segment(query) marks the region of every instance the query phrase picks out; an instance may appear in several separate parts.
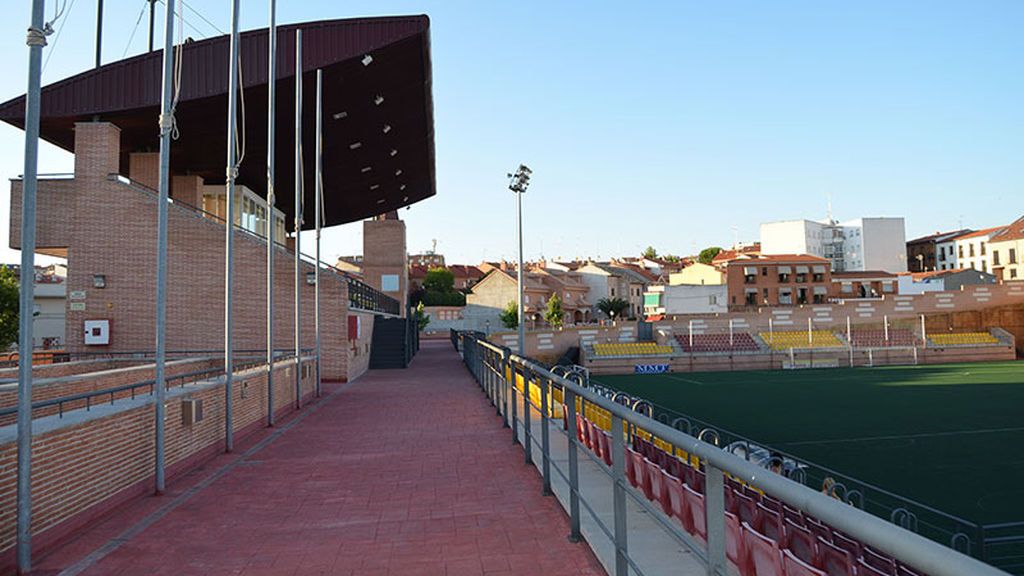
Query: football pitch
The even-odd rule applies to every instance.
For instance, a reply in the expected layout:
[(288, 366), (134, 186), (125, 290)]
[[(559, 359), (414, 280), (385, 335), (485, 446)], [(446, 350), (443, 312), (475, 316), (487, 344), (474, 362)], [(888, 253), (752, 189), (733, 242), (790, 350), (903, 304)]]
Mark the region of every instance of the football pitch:
[(836, 369), (651, 374), (647, 375), (593, 376), (590, 381), (646, 399), (658, 407), (672, 410), (775, 449), (978, 524), (1024, 521), (1024, 362), (987, 363)]

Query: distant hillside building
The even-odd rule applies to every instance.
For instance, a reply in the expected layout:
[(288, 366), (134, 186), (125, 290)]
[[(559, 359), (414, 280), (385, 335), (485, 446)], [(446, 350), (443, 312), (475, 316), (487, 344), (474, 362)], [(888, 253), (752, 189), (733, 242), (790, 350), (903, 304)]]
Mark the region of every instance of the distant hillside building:
[(956, 248), (956, 237), (972, 232), (969, 228), (950, 232), (937, 232), (933, 234), (911, 240), (906, 243), (907, 265), (907, 270), (911, 272), (923, 272), (935, 270), (950, 270), (958, 268)]
[(988, 245), (991, 238), (997, 235), (1007, 227), (1000, 226), (979, 230), (955, 237), (957, 261), (959, 268), (968, 268), (988, 273), (991, 269), (989, 262)]
[(832, 283), (830, 263), (826, 258), (804, 254), (764, 255), (756, 258), (738, 259), (729, 262), (726, 267), (726, 281), (728, 288), (728, 307), (733, 308), (760, 306), (785, 306), (827, 303)]
[(828, 259), (834, 271), (852, 271), (881, 270), (891, 272), (900, 272), (906, 269), (906, 250), (905, 223), (902, 217), (878, 217), (874, 218), (861, 218), (845, 222), (797, 220), (763, 223), (760, 228), (761, 244), (761, 253), (765, 255), (796, 254), (808, 254)]

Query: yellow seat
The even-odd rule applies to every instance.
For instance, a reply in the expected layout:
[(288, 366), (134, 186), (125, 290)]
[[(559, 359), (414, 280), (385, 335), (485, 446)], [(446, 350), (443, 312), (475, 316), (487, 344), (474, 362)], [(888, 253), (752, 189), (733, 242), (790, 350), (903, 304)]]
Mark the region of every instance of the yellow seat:
[(843, 343), (839, 340), (833, 332), (825, 330), (815, 330), (813, 331), (787, 331), (761, 332), (759, 335), (772, 350), (781, 351), (789, 350), (790, 348), (803, 349), (828, 348), (843, 347)]
[(637, 356), (660, 355), (667, 355), (671, 354), (673, 350), (671, 346), (658, 344), (653, 342), (635, 342), (631, 343), (595, 343), (593, 346), (595, 356)]
[(929, 337), (936, 346), (960, 345), (981, 345), (998, 344), (999, 340), (987, 332), (966, 332), (964, 333), (932, 334)]

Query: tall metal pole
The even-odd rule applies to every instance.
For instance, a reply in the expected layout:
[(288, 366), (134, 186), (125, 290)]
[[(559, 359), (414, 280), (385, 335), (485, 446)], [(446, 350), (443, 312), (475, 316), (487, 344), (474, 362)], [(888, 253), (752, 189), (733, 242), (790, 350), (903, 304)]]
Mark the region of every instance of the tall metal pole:
[(28, 87), (26, 98), (25, 133), (21, 227), (21, 262), (20, 285), (17, 438), (17, 564), (19, 573), (26, 574), (31, 571), (31, 453), (32, 421), (31, 408), (33, 332), (34, 273), (34, 252), (36, 245), (36, 205), (42, 49), (46, 44), (44, 29), (44, 0), (33, 0), (31, 22), (26, 42), (29, 47), (29, 64)]
[(225, 352), (225, 451), (229, 452), (233, 451), (233, 417), (232, 413), (233, 375), (233, 317), (232, 313), (233, 295), (233, 244), (235, 212), (235, 181), (237, 176), (236, 161), (236, 114), (238, 83), (239, 0), (233, 0), (232, 4), (230, 50), (228, 100), (227, 176), (226, 193), (227, 220), (225, 224), (226, 237), (225, 284), (225, 326), (224, 330)]
[(315, 252), (316, 265), (315, 274), (315, 336), (316, 358), (315, 372), (316, 382), (316, 396), (321, 396), (321, 336), (320, 313), (320, 297), (321, 293), (320, 278), (321, 217), (323, 189), (322, 182), (322, 70), (317, 70), (316, 81), (316, 139), (315, 214), (316, 239)]
[[(154, 35), (155, 13), (155, 4), (156, 0), (149, 0), (149, 32), (148, 51), (152, 53), (154, 46)], [(165, 43), (166, 46), (166, 40)]]
[(162, 102), (159, 120), (160, 137), (157, 222), (156, 324), (155, 381), (155, 493), (162, 494), (165, 490), (165, 396), (166, 306), (168, 228), (169, 161), (173, 123), (174, 57), (174, 12), (175, 0), (167, 0), (163, 57)]
[(301, 309), (300, 288), (301, 264), (300, 253), (300, 235), (302, 219), (302, 155), (301, 151), (302, 135), (301, 127), (302, 111), (302, 31), (297, 29), (295, 39), (296, 44), (295, 79), (295, 138), (294, 229), (294, 341), (296, 367), (295, 371), (295, 403), (296, 409), (301, 408), (301, 340), (300, 317)]
[(97, 3), (96, 38), (95, 53), (95, 67), (98, 68), (101, 66), (102, 30), (103, 18), (103, 0), (98, 0)]
[(273, 299), (274, 289), (274, 255), (275, 249), (274, 228), (276, 223), (275, 214), (275, 177), (276, 99), (276, 61), (277, 57), (276, 0), (269, 0), (270, 19), (268, 33), (269, 54), (268, 93), (268, 141), (266, 206), (267, 214), (267, 331), (266, 339), (267, 353), (267, 395), (268, 405), (267, 426), (274, 426), (274, 344), (273, 332), (274, 306)]
[(525, 317), (524, 294), (524, 272), (522, 218), (522, 198), (523, 192), (517, 190), (517, 227), (518, 249), (517, 283), (518, 287), (518, 302), (517, 306), (518, 310), (518, 355), (526, 356), (525, 345)]

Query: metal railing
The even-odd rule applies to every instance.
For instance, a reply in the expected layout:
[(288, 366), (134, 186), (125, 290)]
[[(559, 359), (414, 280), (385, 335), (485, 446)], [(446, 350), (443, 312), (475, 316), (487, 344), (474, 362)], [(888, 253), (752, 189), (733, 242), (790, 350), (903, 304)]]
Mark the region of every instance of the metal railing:
[[(58, 417), (63, 418), (65, 404), (83, 403), (87, 412), (97, 403), (94, 399), (106, 397), (107, 404), (114, 404), (115, 400), (128, 398), (134, 399), (141, 389), (148, 389), (148, 394), (152, 395), (155, 391), (156, 379), (148, 379), (133, 383), (48, 399), (32, 403), (33, 412), (56, 406)], [(223, 365), (214, 368), (171, 375), (164, 378), (167, 390), (176, 387), (182, 388), (188, 384), (221, 377), (226, 373)], [(235, 362), (233, 372), (239, 372), (267, 365), (265, 357), (254, 357), (241, 362)], [(295, 359), (294, 352), (285, 352), (276, 355), (275, 363)], [(0, 418), (17, 414), (17, 405), (0, 409)], [(312, 354), (314, 349), (304, 349), (303, 354)]]
[[(570, 539), (580, 539), (581, 513), (584, 508), (615, 547), (614, 576), (644, 573), (638, 564), (644, 560), (629, 555), (626, 497), (631, 498), (675, 538), (693, 550), (712, 576), (730, 574), (726, 561), (725, 476), (748, 485), (902, 563), (931, 576), (1007, 576), (1005, 572), (808, 487), (632, 409), (588, 387), (549, 370), (529, 359), (511, 354), (508, 349), (496, 346), (471, 333), (452, 333), (453, 345), (462, 352), (464, 362), (513, 433), (513, 440), (519, 442), (520, 426), (526, 462), (533, 463), (534, 446), (540, 450), (544, 494), (550, 494), (553, 471), (569, 485)], [(698, 459), (705, 478), (704, 500), (707, 544), (701, 545), (686, 536), (676, 525), (628, 485), (625, 472), (627, 436), (640, 432), (651, 436)], [(612, 467), (597, 466), (602, 472), (611, 476), (613, 484), (613, 526), (606, 525), (580, 491), (578, 459), (581, 445), (586, 456), (594, 456), (577, 438), (577, 401), (584, 408), (602, 410), (610, 416)], [(567, 470), (562, 470), (552, 458), (550, 430), (564, 434), (568, 451)], [(565, 427), (552, 425), (553, 405), (560, 394)], [(540, 414), (541, 439), (532, 438), (532, 412)], [(531, 399), (534, 386), (538, 389), (539, 403)], [(518, 393), (515, 382), (522, 378), (523, 392)]]

